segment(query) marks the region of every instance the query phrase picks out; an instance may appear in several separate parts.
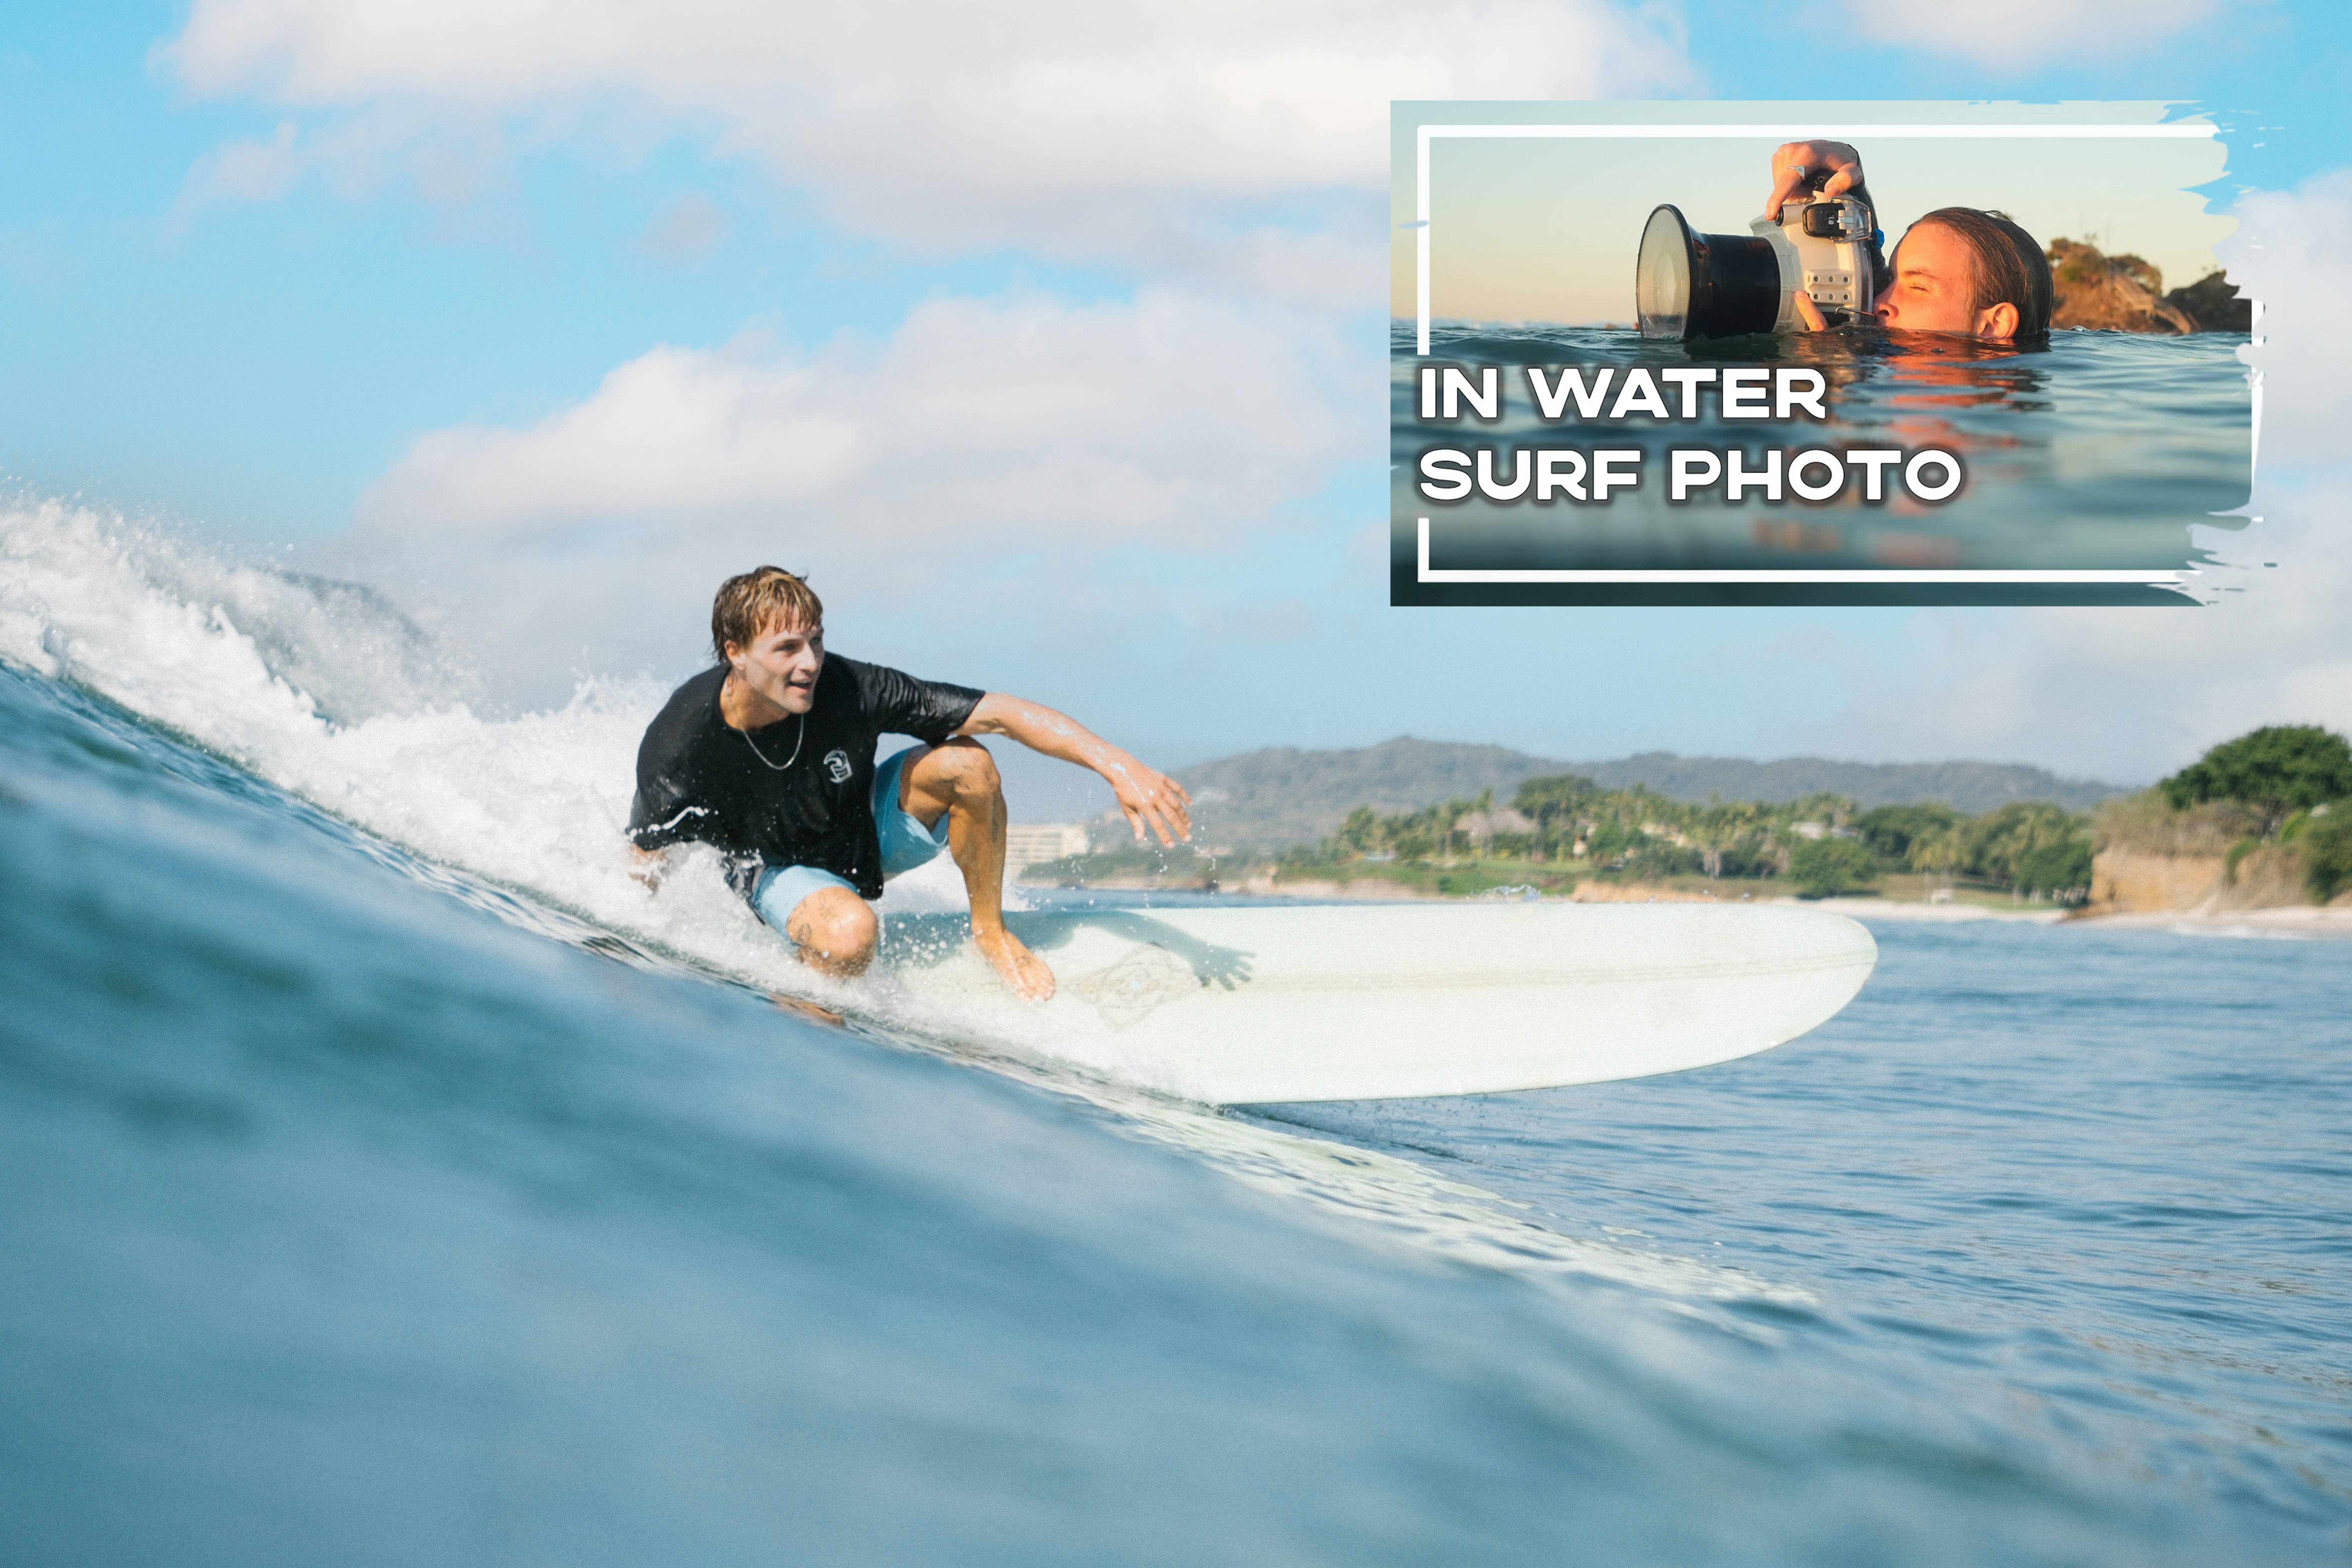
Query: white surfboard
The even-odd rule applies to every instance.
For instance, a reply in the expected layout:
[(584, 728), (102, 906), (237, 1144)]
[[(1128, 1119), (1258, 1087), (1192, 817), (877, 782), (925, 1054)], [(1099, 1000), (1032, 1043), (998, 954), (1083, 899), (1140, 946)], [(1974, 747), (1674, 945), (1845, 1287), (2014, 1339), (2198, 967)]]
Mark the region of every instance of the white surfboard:
[(1865, 929), (1845, 917), (1791, 906), (1513, 904), (1214, 907), (1017, 913), (1007, 923), (1053, 967), (1060, 988), (1044, 1006), (1020, 1004), (971, 949), (961, 916), (890, 916), (881, 955), (893, 1023), (967, 1043), (1058, 1059), (1128, 1082), (1207, 1103), (1239, 1103), (1487, 1093), (1611, 1080), (1696, 1068), (1762, 1051), (1811, 1030), (1842, 1010), (1874, 971), (1877, 949)]

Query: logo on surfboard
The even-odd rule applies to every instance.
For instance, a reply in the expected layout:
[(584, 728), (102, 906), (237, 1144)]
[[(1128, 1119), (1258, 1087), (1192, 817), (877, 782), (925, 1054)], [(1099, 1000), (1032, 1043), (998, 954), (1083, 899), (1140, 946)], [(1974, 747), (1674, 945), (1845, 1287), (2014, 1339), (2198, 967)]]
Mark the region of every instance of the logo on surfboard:
[(1201, 990), (1204, 983), (1184, 961), (1154, 943), (1137, 946), (1113, 964), (1074, 982), (1071, 991), (1096, 1005), (1102, 1017), (1116, 1030), (1129, 1027), (1169, 1002)]

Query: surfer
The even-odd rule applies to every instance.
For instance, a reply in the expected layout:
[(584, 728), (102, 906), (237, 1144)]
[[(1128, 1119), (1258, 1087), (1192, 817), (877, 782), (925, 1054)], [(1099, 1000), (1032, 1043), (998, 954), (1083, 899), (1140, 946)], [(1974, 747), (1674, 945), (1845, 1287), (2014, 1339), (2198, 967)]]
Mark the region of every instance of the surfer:
[[(885, 880), (947, 851), (964, 877), (975, 946), (1017, 994), (1031, 1002), (1049, 999), (1055, 984), (1049, 967), (1005, 928), (1001, 911), (1007, 816), (997, 768), (976, 735), (1000, 735), (1102, 774), (1140, 842), (1148, 827), (1164, 845), (1190, 837), (1189, 797), (1182, 786), (1053, 710), (1012, 696), (930, 681), (824, 652), (822, 604), (800, 577), (771, 565), (728, 579), (715, 597), (711, 626), (717, 665), (680, 685), (648, 728), (641, 744), (628, 837), (646, 887), (657, 888), (672, 845), (699, 840), (719, 851), (728, 884), (816, 971), (841, 979), (863, 973), (875, 954), (880, 926), (867, 900), (880, 897)], [(885, 732), (911, 734), (920, 742), (876, 765), (877, 741)]]
[[(1952, 333), (1999, 342), (2029, 342), (2047, 335), (2053, 284), (2047, 258), (2034, 238), (2005, 214), (1953, 205), (1930, 212), (1915, 222), (1880, 270), (1872, 315), (1879, 326), (1894, 330)], [(1832, 197), (1851, 193), (1870, 205), (1859, 152), (1847, 143), (1824, 141), (1783, 143), (1771, 156), (1774, 182), (1764, 210), (1777, 222), (1782, 205), (1827, 169), (1820, 194)], [(1799, 289), (1794, 305), (1806, 331), (1822, 331), (1828, 324), (1811, 296)]]

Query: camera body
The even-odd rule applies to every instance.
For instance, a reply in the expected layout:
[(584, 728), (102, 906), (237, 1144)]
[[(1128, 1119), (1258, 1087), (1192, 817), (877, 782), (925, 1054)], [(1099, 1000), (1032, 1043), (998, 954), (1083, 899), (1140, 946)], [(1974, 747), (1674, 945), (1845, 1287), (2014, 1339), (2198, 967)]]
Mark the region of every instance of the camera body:
[(1877, 237), (1874, 216), (1867, 204), (1851, 195), (1830, 197), (1801, 192), (1783, 204), (1779, 223), (1760, 217), (1751, 224), (1751, 231), (1770, 242), (1780, 264), (1783, 299), (1779, 327), (1792, 328), (1798, 324), (1791, 295), (1800, 289), (1811, 297), (1831, 326), (1867, 319), (1874, 301), (1873, 247)]
[(1874, 300), (1876, 252), (1881, 240), (1870, 204), (1856, 195), (1822, 196), (1817, 186), (1831, 176), (1825, 171), (1782, 205), (1779, 218), (1757, 217), (1747, 235), (1698, 233), (1671, 203), (1654, 208), (1643, 227), (1635, 267), (1635, 311), (1643, 337), (1685, 341), (1790, 331), (1801, 329), (1795, 296), (1809, 295), (1829, 326), (1868, 321)]

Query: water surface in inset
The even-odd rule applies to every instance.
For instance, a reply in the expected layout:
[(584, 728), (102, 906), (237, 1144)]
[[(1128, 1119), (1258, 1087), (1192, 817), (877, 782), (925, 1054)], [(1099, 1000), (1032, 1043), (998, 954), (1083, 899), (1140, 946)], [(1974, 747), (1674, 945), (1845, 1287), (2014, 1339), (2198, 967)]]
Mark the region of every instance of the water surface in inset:
[[(1673, 343), (1608, 328), (1433, 326), (1433, 361), (1505, 368), (1503, 418), (1434, 425), (1420, 420), (1412, 322), (1397, 322), (1391, 338), (1391, 556), (1402, 569), (1417, 560), (1419, 517), (1431, 518), (1431, 565), (1442, 569), (2181, 569), (2211, 559), (2192, 528), (2237, 528), (2251, 480), (2252, 405), (2240, 333), (2169, 336), (2065, 330), (2022, 352), (1874, 329)], [(1528, 365), (1628, 368), (1804, 366), (1826, 378), (1829, 420), (1724, 420), (1717, 394), (1702, 392), (1696, 419), (1591, 421), (1542, 422), (1521, 370)], [(1961, 459), (1967, 479), (1955, 498), (1931, 505), (1910, 499), (1889, 477), (1884, 503), (1865, 501), (1859, 482), (1820, 504), (1752, 489), (1728, 504), (1719, 485), (1675, 504), (1669, 497), (1669, 449), (1738, 447), (1749, 469), (1764, 468), (1769, 449), (1943, 448)], [(1421, 491), (1420, 456), (1431, 447), (1496, 447), (1496, 479), (1515, 473), (1520, 447), (1641, 449), (1643, 480), (1601, 505), (1553, 500), (1431, 502)], [(1669, 410), (1680, 412), (1680, 392), (1661, 383)]]

